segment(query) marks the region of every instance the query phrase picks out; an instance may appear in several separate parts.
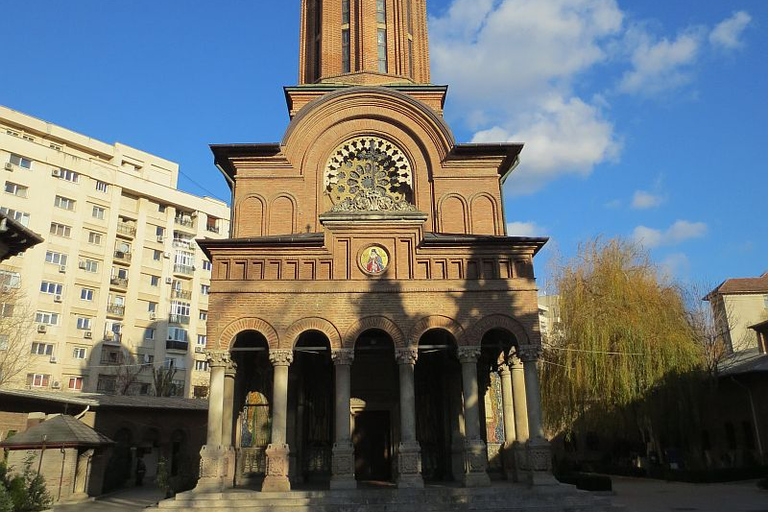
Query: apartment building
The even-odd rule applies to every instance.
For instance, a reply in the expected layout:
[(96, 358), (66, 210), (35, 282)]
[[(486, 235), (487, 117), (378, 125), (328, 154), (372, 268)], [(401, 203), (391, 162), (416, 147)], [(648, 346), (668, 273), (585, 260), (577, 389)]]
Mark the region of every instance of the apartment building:
[[(228, 237), (230, 212), (226, 203), (207, 197), (200, 197), (177, 190), (179, 164), (118, 143), (108, 144), (0, 106), (0, 174), (4, 188), (0, 196), (0, 211), (46, 238), (41, 244), (0, 264), (0, 283), (5, 291), (18, 290), (26, 296), (21, 303), (34, 319), (24, 340), (5, 339), (5, 347), (16, 342), (25, 342), (25, 368), (12, 383), (19, 387), (139, 394), (154, 394), (156, 374), (164, 379), (163, 390), (186, 397), (207, 393), (208, 371), (205, 356), (207, 308), (211, 266), (194, 239)], [(2, 307), (0, 315), (14, 314), (13, 308)]]

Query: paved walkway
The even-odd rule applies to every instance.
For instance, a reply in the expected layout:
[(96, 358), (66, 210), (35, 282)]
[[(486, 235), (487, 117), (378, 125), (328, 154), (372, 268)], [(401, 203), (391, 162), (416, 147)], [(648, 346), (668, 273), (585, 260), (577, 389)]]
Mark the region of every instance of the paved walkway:
[(750, 481), (716, 484), (694, 484), (645, 479), (619, 477), (613, 476), (613, 488), (616, 494), (613, 498), (614, 503), (626, 506), (628, 512), (680, 512), (684, 511), (697, 512), (768, 512), (768, 491), (759, 489), (754, 481)]
[(55, 512), (136, 512), (141, 511), (148, 506), (152, 505), (159, 501), (163, 496), (163, 492), (152, 486), (146, 487), (136, 487), (119, 491), (95, 500), (91, 500), (83, 502), (64, 505), (55, 505), (52, 510)]

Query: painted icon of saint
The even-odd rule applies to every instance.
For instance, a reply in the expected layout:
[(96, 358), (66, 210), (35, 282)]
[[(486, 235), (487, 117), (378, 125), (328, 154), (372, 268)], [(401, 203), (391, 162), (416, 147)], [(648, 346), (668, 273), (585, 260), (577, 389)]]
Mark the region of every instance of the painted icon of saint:
[(376, 248), (371, 248), (369, 254), (368, 262), (366, 264), (366, 271), (373, 274), (377, 274), (383, 272), (385, 268), (383, 260), (381, 256), (378, 252)]

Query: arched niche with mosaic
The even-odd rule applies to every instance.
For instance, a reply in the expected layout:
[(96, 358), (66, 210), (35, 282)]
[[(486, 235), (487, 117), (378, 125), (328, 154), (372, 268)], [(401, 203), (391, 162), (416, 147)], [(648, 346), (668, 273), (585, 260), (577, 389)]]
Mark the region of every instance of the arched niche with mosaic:
[(334, 150), (325, 167), (324, 178), (325, 190), (333, 205), (330, 212), (412, 212), (416, 210), (413, 200), (413, 176), (410, 162), (401, 149), (391, 142), (381, 138), (372, 136), (362, 136), (347, 140)]

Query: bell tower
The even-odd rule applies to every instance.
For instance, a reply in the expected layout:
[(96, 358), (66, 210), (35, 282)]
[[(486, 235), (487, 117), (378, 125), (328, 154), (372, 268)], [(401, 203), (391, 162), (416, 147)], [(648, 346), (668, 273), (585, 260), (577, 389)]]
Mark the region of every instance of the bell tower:
[(409, 84), (430, 84), (426, 0), (302, 0), (301, 9), (299, 84), (336, 84), (359, 85)]

